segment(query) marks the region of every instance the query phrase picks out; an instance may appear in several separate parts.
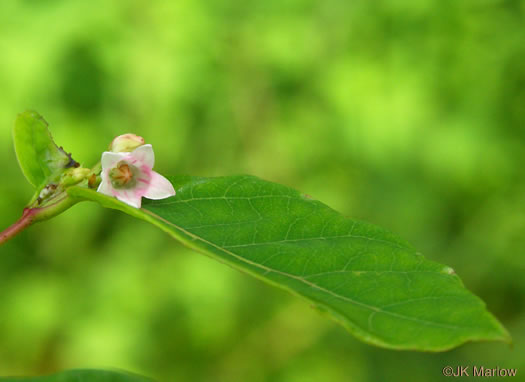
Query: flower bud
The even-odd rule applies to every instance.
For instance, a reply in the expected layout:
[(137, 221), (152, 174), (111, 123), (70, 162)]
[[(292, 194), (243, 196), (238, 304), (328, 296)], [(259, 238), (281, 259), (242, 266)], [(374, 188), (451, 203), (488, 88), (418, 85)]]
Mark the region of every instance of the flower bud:
[(109, 150), (113, 152), (130, 152), (137, 148), (137, 147), (141, 146), (145, 144), (145, 142), (143, 138), (134, 134), (124, 134), (114, 138), (110, 145)]
[(88, 181), (88, 187), (92, 189), (98, 187), (98, 186), (100, 183), (101, 179), (94, 173), (93, 173), (89, 176)]
[(87, 178), (91, 174), (91, 170), (87, 168), (82, 168), (72, 168), (63, 173), (61, 177), (60, 184), (65, 187), (77, 184)]

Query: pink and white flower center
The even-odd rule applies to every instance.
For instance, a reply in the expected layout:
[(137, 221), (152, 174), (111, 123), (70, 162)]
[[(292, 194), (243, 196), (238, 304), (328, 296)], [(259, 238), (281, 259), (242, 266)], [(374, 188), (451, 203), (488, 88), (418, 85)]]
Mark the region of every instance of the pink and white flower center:
[(130, 188), (136, 185), (136, 176), (138, 169), (134, 166), (129, 164), (124, 161), (122, 161), (117, 164), (117, 166), (110, 170), (108, 175), (114, 188), (120, 189), (121, 188)]

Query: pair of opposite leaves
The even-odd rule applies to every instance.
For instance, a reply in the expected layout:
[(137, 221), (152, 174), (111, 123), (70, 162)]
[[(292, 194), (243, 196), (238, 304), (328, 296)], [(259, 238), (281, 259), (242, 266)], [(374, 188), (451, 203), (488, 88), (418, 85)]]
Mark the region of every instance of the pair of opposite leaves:
[[(139, 210), (91, 189), (83, 182), (65, 188), (64, 192), (70, 205), (82, 201), (94, 201), (105, 207), (119, 210), (155, 225), (189, 247), (280, 288), (305, 298), (360, 339), (371, 344), (394, 349), (433, 351), (447, 350), (468, 341), (485, 340), (501, 340), (510, 342), (510, 336), (503, 326), (486, 310), (484, 302), (468, 291), (451, 268), (425, 259), (403, 240), (377, 226), (348, 219), (325, 205), (285, 186), (265, 181), (253, 176), (234, 176), (210, 178), (183, 176), (168, 177), (177, 195), (163, 200), (145, 201)], [(18, 115), (14, 131), (15, 149), (23, 172), (39, 194), (45, 186), (58, 179), (65, 170), (77, 162), (55, 145), (42, 117), (33, 111)]]

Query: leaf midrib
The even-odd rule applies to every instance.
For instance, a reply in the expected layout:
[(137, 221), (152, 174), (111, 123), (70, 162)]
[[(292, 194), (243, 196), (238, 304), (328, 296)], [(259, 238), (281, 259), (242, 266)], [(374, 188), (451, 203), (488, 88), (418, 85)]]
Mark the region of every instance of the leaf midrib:
[[(350, 234), (346, 235), (327, 236), (298, 239), (287, 239), (275, 241), (262, 242), (223, 247), (226, 248), (249, 247), (249, 246), (278, 244), (288, 242), (297, 242), (311, 240), (326, 240), (344, 238), (350, 238), (361, 239), (388, 245), (395, 248), (407, 250), (409, 248), (392, 242), (387, 240), (383, 240), (371, 237)], [(181, 203), (188, 203), (192, 201), (205, 200), (246, 200), (250, 201), (254, 199), (263, 198), (282, 198), (296, 200), (299, 198), (287, 195), (259, 195), (261, 196), (245, 197), (229, 197), (225, 196), (219, 197), (210, 197), (194, 198), (164, 202), (156, 202), (154, 206), (163, 206)], [(231, 225), (253, 223), (264, 220), (264, 218), (255, 221), (218, 224), (214, 224), (190, 227), (191, 229), (206, 228), (218, 226), (226, 226)], [(203, 215), (201, 211), (197, 210), (201, 215)]]
[[(220, 251), (240, 261), (266, 271), (268, 273), (272, 272), (296, 280), (325, 293), (331, 296), (371, 311), (371, 315), (379, 313), (391, 316), (400, 319), (415, 322), (427, 326), (432, 326), (451, 330), (468, 329), (468, 327), (444, 324), (437, 322), (426, 320), (404, 315), (398, 313), (387, 311), (378, 307), (361, 302), (336, 293), (303, 278), (286, 272), (280, 271), (252, 261), (234, 253), (189, 231), (165, 219), (151, 211), (142, 208), (141, 211), (163, 222), (163, 223), (176, 229), (196, 240), (200, 241), (215, 248)], [(376, 335), (368, 329), (360, 328), (360, 329), (374, 336)], [(323, 301), (319, 303), (326, 305)], [(354, 321), (353, 324), (358, 326)], [(334, 309), (330, 305), (330, 309)], [(347, 319), (349, 318), (343, 314)], [(434, 273), (439, 274), (439, 272)]]

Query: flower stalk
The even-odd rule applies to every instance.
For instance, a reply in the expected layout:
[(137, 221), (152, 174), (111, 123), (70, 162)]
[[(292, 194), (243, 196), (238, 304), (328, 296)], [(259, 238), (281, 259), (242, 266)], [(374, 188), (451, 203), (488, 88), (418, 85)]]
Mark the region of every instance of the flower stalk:
[(13, 224), (2, 232), (0, 234), (0, 245), (2, 245), (14, 237), (28, 227), (34, 223), (37, 222), (49, 219), (65, 211), (78, 202), (74, 200), (64, 192), (63, 195), (60, 195), (53, 199), (54, 203), (47, 205), (44, 207), (29, 207), (25, 208), (21, 217)]

